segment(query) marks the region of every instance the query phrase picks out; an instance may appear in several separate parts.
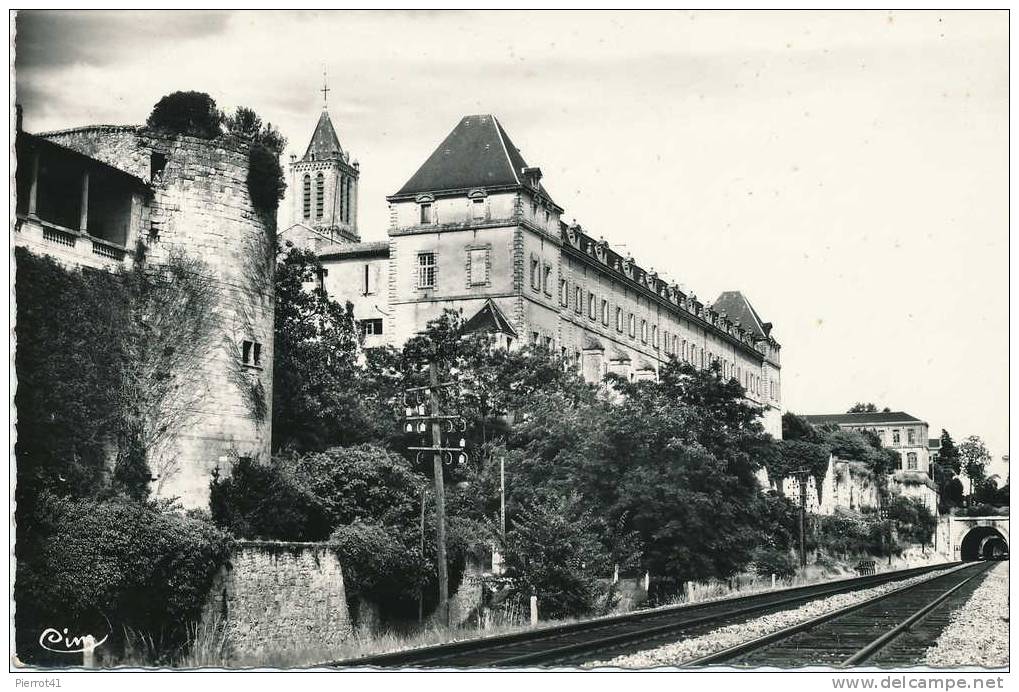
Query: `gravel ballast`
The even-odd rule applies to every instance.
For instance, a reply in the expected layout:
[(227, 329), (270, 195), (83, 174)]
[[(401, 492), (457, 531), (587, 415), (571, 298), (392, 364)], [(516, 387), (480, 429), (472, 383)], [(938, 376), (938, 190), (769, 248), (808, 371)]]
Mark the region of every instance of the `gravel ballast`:
[(1008, 562), (1002, 562), (992, 568), (964, 606), (953, 613), (950, 622), (934, 645), (925, 652), (924, 661), (926, 665), (934, 667), (949, 667), (970, 666), (999, 667), (1008, 665), (1009, 626), (1008, 619)]
[(584, 664), (584, 668), (608, 667), (631, 668), (646, 668), (660, 666), (675, 666), (690, 660), (737, 645), (821, 615), (905, 586), (921, 582), (943, 574), (940, 571), (854, 592), (835, 595), (810, 602), (796, 609), (774, 613), (717, 629), (709, 633), (633, 654), (622, 655), (611, 659)]

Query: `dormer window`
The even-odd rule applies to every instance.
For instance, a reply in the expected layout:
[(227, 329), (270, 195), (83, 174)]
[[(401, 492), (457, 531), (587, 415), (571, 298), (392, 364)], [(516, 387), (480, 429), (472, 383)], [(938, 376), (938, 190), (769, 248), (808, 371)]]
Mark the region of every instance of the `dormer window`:
[(482, 198), (474, 198), (471, 205), (472, 211), (472, 218), (476, 220), (481, 220), (485, 218), (485, 200)]
[(420, 223), (424, 225), (433, 223), (432, 204), (430, 203), (420, 203)]

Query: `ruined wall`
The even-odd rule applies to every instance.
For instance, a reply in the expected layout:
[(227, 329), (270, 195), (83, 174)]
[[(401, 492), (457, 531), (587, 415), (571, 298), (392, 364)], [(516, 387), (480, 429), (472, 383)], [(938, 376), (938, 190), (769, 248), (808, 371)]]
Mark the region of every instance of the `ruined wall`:
[[(214, 468), (229, 474), (231, 461), (239, 456), (266, 458), (270, 453), (273, 322), (273, 256), (276, 227), (275, 213), (264, 214), (253, 207), (247, 190), (248, 144), (230, 135), (211, 140), (152, 132), (143, 128), (98, 126), (44, 134), (49, 139), (151, 182), (148, 227), (139, 231), (151, 264), (157, 264), (176, 248), (206, 263), (218, 294), (216, 347), (203, 366), (197, 405), (188, 405), (189, 422), (166, 449), (154, 452), (150, 465), (155, 476), (154, 494), (165, 497), (179, 496), (187, 507), (207, 507), (210, 479)], [(243, 363), (243, 342), (259, 343), (259, 363)]]
[(257, 662), (289, 649), (320, 652), (324, 662), (342, 641), (350, 636), (352, 629), (344, 589), (342, 569), (337, 557), (327, 544), (243, 541), (237, 543), (229, 561), (215, 578), (202, 613), (202, 627), (224, 627), (231, 657), (236, 660)]

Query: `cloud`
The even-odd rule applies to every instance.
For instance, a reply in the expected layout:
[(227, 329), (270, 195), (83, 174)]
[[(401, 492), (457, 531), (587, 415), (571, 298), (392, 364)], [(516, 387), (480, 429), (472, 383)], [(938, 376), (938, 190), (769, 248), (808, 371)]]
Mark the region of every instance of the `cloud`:
[(182, 39), (198, 39), (223, 33), (231, 17), (227, 12), (119, 11), (56, 11), (20, 10), (16, 17), (16, 69), (44, 71), (80, 63), (95, 66), (111, 65), (144, 51), (153, 44)]

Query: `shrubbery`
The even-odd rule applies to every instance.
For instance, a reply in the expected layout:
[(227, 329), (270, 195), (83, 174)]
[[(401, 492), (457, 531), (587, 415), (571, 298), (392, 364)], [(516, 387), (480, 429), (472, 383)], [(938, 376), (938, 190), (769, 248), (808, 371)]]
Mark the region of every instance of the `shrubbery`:
[(590, 613), (595, 608), (599, 594), (597, 578), (611, 573), (612, 565), (607, 553), (590, 527), (594, 524), (590, 515), (582, 510), (577, 497), (567, 499), (550, 497), (539, 503), (526, 507), (515, 520), (505, 539), (505, 558), (509, 574), (516, 577), (524, 594), (535, 593), (539, 598), (539, 609), (543, 619), (559, 618)]
[(788, 549), (780, 549), (762, 546), (753, 550), (751, 557), (754, 570), (759, 576), (766, 577), (773, 574), (780, 578), (786, 578), (795, 575), (798, 565), (797, 561)]
[(297, 475), (289, 464), (272, 462), (266, 463), (244, 457), (235, 462), (229, 476), (225, 477), (215, 474), (210, 486), (210, 511), (213, 521), (239, 538), (302, 541), (325, 540), (331, 529), (320, 499), (307, 487), (305, 480)]
[(198, 620), (212, 578), (228, 557), (229, 537), (206, 521), (128, 500), (62, 499), (45, 493), (31, 512), (22, 515), (34, 525), (19, 550), (15, 589), (18, 654), (23, 661), (46, 661), (46, 654), (38, 646), (38, 638), (45, 627), (66, 628), (73, 634), (93, 633), (99, 640), (109, 627), (112, 635), (103, 652), (123, 650), (125, 631), (135, 631), (154, 644), (155, 663), (164, 662), (179, 654), (185, 642), (187, 625)]
[(174, 134), (179, 134), (208, 139), (213, 139), (221, 134), (221, 124), (225, 118), (217, 106), (215, 100), (205, 93), (192, 91), (177, 91), (162, 97), (154, 107), (147, 120), (146, 125), (153, 129)]

